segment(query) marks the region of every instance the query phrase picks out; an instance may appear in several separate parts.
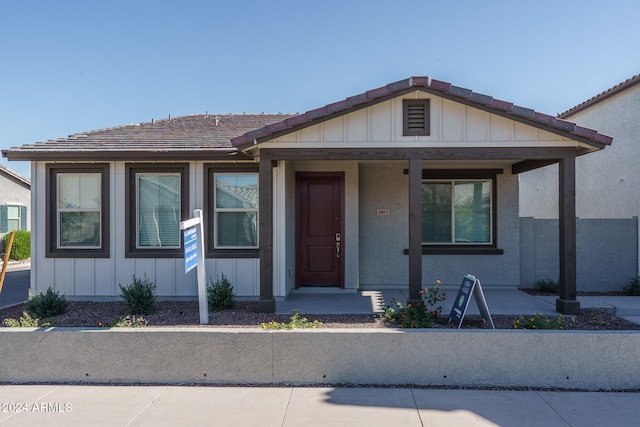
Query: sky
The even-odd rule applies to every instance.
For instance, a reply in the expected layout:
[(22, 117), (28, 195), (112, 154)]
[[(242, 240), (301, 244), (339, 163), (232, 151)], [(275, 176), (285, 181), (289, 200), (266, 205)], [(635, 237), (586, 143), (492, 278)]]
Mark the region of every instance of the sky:
[[(640, 24), (640, 2), (636, 0), (480, 0), (361, 0), (285, 1), (236, 0), (232, 1), (164, 0), (0, 0), (0, 150), (103, 128), (191, 114), (262, 113), (301, 113), (412, 76), (427, 76), (554, 116), (640, 73)], [(29, 163), (0, 159), (0, 163), (26, 177), (31, 176)]]

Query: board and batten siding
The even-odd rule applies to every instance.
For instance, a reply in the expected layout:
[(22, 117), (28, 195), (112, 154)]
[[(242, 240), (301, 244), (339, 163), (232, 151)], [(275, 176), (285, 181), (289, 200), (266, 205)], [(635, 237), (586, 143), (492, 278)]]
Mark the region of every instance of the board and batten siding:
[[(69, 299), (86, 300), (92, 299), (99, 300), (119, 299), (120, 291), (119, 284), (124, 285), (131, 283), (133, 276), (142, 277), (146, 274), (149, 279), (156, 282), (157, 290), (156, 294), (160, 298), (191, 298), (197, 296), (197, 281), (195, 269), (185, 275), (183, 258), (125, 258), (125, 162), (110, 162), (110, 185), (110, 258), (44, 258), (46, 237), (46, 210), (43, 208), (33, 211), (32, 234), (32, 253), (37, 255), (32, 256), (31, 271), (31, 291), (42, 292), (52, 285)], [(245, 259), (220, 259), (206, 258), (206, 278), (214, 280), (222, 273), (229, 278), (238, 297), (254, 296), (259, 294), (259, 263), (257, 258)], [(204, 208), (203, 179), (204, 163), (191, 161), (189, 165), (189, 212)], [(34, 188), (38, 194), (34, 195), (39, 206), (45, 206), (48, 197), (45, 193), (46, 183), (45, 162), (34, 162), (33, 173)]]
[(411, 94), (406, 94), (403, 98), (430, 99), (430, 136), (403, 136), (403, 121), (402, 98), (393, 99), (331, 119), (319, 124), (277, 138), (260, 144), (262, 148), (317, 148), (319, 142), (325, 148), (346, 147), (389, 147), (416, 147), (416, 142), (422, 147), (501, 147), (530, 147), (534, 143), (539, 146), (576, 146), (577, 142), (515, 121), (449, 100), (418, 91)]

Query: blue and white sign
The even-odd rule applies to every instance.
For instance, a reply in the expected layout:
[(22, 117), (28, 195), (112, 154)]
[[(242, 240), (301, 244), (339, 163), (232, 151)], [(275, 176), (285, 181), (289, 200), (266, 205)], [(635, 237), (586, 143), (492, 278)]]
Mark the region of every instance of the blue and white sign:
[(197, 227), (192, 227), (184, 230), (183, 240), (184, 246), (185, 274), (190, 271), (198, 265), (198, 246)]

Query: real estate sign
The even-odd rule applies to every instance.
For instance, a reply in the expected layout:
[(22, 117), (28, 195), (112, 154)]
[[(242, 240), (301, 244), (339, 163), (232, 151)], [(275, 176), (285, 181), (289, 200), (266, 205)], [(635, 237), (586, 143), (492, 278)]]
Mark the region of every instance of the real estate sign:
[(492, 329), (495, 329), (482, 289), (480, 282), (475, 276), (469, 274), (464, 277), (455, 300), (449, 317), (449, 321), (455, 321), (457, 325), (458, 329), (460, 329), (470, 301), (471, 295), (474, 296), (481, 315), (484, 321), (489, 323)]

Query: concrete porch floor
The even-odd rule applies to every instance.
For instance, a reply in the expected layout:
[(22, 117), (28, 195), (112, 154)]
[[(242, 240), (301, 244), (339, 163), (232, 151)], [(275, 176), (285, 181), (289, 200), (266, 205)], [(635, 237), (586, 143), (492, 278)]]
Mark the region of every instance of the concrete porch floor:
[[(306, 293), (293, 292), (283, 301), (276, 302), (276, 314), (290, 314), (295, 310), (304, 315), (317, 314), (372, 314), (381, 313), (384, 305), (391, 303), (394, 299), (405, 303), (409, 291), (394, 289), (383, 289), (348, 293), (344, 292), (330, 293), (326, 292), (318, 293)], [(534, 313), (556, 315), (555, 306), (556, 296), (533, 296), (516, 289), (483, 289), (488, 308), (491, 315), (528, 315)], [(640, 324), (640, 297), (622, 296), (578, 296), (582, 309), (594, 308), (605, 309), (618, 316)], [(447, 314), (451, 311), (457, 290), (444, 288), (447, 297), (442, 306), (442, 313)], [(466, 315), (480, 315), (475, 299), (471, 298)]]

